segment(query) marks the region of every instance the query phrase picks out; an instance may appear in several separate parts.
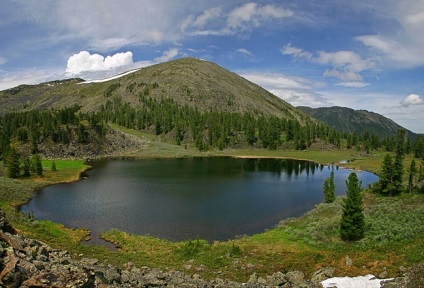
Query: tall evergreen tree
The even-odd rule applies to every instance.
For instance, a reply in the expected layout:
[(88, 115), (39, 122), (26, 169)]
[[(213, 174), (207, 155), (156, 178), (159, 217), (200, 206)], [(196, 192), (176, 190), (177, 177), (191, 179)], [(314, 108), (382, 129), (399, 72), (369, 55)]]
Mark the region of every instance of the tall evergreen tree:
[(10, 149), (6, 158), (7, 176), (10, 178), (18, 178), (20, 174), (20, 166), (19, 155), (15, 148), (10, 148)]
[(357, 177), (356, 173), (352, 172), (349, 176), (347, 182), (346, 180), (347, 191), (346, 193), (347, 197), (343, 199), (343, 210), (341, 222), (340, 227), (340, 235), (343, 240), (348, 241), (355, 241), (359, 240), (364, 237), (365, 225), (365, 221), (363, 212), (362, 199), (361, 190), (362, 192), (362, 183)]
[(323, 186), (324, 200), (325, 203), (330, 203), (334, 202), (335, 198), (335, 192), (334, 175), (334, 171), (331, 171), (330, 176), (331, 177), (326, 178)]
[(381, 171), (379, 176), (380, 176), (378, 183), (378, 188), (380, 193), (384, 195), (392, 196), (393, 194), (394, 187), (393, 180), (393, 162), (392, 157), (390, 154), (386, 154), (386, 155), (383, 161)]
[(411, 162), (409, 172), (408, 190), (409, 193), (411, 193), (414, 185), (414, 182), (413, 182), (415, 174), (417, 173), (416, 163), (414, 158)]
[(404, 152), (404, 148), (405, 130), (399, 130), (398, 132), (397, 139), (396, 154), (393, 166), (393, 186), (394, 184), (393, 193), (395, 195), (397, 195), (401, 193), (403, 189), (403, 166)]
[(28, 157), (26, 157), (23, 161), (23, 175), (24, 177), (28, 177), (31, 176), (30, 168), (31, 170), (31, 165), (30, 161)]
[(42, 176), (43, 174), (43, 169), (40, 155), (39, 154), (35, 154), (32, 158), (32, 162), (33, 170), (38, 176)]

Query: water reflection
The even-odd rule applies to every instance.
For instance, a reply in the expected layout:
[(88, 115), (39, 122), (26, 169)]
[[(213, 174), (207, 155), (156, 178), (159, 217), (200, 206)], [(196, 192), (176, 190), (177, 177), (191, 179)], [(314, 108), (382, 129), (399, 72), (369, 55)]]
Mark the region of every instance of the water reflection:
[[(21, 208), (25, 212), (32, 211), (37, 219), (48, 219), (73, 227), (84, 227), (90, 229), (96, 235), (113, 228), (136, 234), (151, 235), (176, 241), (199, 237), (208, 240), (226, 240), (237, 235), (258, 233), (274, 226), (282, 219), (299, 216), (309, 210), (323, 199), (322, 188), (323, 182), (333, 168), (311, 162), (281, 159), (188, 158), (181, 159), (107, 160), (96, 162), (93, 169), (87, 172), (88, 178), (74, 183), (55, 185), (42, 190), (26, 205)], [(345, 182), (350, 171), (341, 169), (335, 173), (336, 195), (343, 195), (345, 190)], [(362, 171), (358, 176), (365, 186), (377, 180), (375, 175)], [(99, 241), (94, 236), (92, 242)]]

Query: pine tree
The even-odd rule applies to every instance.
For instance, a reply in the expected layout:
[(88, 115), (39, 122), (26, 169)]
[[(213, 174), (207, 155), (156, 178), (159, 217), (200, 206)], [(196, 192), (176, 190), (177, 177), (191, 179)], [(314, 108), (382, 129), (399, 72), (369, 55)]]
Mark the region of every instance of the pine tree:
[(356, 173), (352, 172), (349, 176), (346, 182), (347, 190), (347, 197), (343, 199), (343, 210), (341, 222), (340, 227), (340, 235), (343, 240), (348, 241), (353, 241), (360, 240), (364, 235), (365, 225), (365, 221), (363, 211), (362, 202), (361, 187), (362, 183), (357, 177)]
[(397, 195), (401, 193), (403, 189), (403, 168), (404, 150), (404, 146), (405, 130), (400, 130), (398, 131), (397, 140), (396, 153), (395, 160), (393, 166), (393, 186), (394, 184), (393, 193), (395, 195)]
[(411, 162), (410, 168), (409, 171), (408, 191), (410, 193), (412, 193), (412, 190), (414, 185), (413, 181), (414, 177), (417, 172), (416, 163), (414, 158)]
[(57, 170), (57, 168), (54, 160), (51, 165), (51, 170), (52, 172), (56, 172)]
[(10, 178), (18, 178), (20, 174), (20, 166), (19, 155), (16, 149), (12, 148), (8, 151), (8, 156), (7, 154), (6, 158), (7, 176)]
[(379, 192), (384, 195), (392, 196), (393, 194), (394, 187), (393, 182), (393, 164), (392, 157), (390, 154), (386, 154), (386, 155), (383, 161), (381, 170), (380, 174), (380, 178), (378, 184)]
[(26, 157), (23, 162), (23, 177), (27, 177), (31, 176), (31, 171), (30, 173), (31, 165), (29, 158)]
[(35, 154), (32, 158), (32, 162), (33, 170), (38, 176), (42, 176), (43, 174), (43, 169), (40, 155), (39, 154)]
[(331, 171), (330, 176), (331, 177), (326, 178), (323, 186), (324, 200), (325, 203), (330, 203), (334, 202), (335, 198), (335, 192), (334, 175), (334, 171)]

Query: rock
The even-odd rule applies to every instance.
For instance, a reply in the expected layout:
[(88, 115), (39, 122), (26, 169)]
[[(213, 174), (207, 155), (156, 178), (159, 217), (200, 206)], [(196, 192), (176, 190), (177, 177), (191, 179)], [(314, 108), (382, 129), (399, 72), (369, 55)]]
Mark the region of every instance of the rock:
[(282, 286), (286, 283), (288, 282), (288, 277), (286, 277), (286, 275), (280, 272), (277, 272), (272, 275), (273, 276), (267, 276), (269, 285), (273, 287)]
[(388, 274), (386, 270), (382, 272), (378, 275), (378, 278), (383, 279), (387, 278), (387, 276)]
[(252, 274), (251, 275), (247, 283), (250, 284), (256, 284), (258, 279), (257, 276), (256, 272), (255, 272)]
[(97, 259), (93, 259), (83, 258), (82, 260), (81, 258), (81, 263), (82, 263), (88, 266), (93, 266), (98, 264), (99, 260)]
[(398, 270), (399, 274), (402, 275), (406, 272), (407, 272), (407, 270), (404, 266), (400, 266)]
[(16, 232), (8, 222), (6, 218), (5, 219), (5, 214), (3, 210), (0, 209), (0, 230), (4, 232), (7, 232), (11, 234), (15, 234)]
[(352, 259), (349, 258), (349, 256), (346, 256), (345, 259), (345, 265), (348, 266), (352, 266), (353, 262)]
[(302, 272), (298, 271), (292, 271), (287, 273), (286, 272), (286, 276), (288, 280), (288, 282), (289, 282), (295, 285), (299, 285), (303, 283), (304, 281), (304, 274)]
[(311, 279), (312, 282), (320, 282), (326, 279), (331, 278), (333, 277), (334, 269), (330, 267), (326, 267), (321, 269), (320, 269), (314, 273)]
[(4, 241), (15, 249), (15, 250), (24, 251), (24, 248), (25, 244), (22, 239), (18, 236), (10, 234), (9, 232), (3, 232), (1, 229), (0, 231), (0, 239)]

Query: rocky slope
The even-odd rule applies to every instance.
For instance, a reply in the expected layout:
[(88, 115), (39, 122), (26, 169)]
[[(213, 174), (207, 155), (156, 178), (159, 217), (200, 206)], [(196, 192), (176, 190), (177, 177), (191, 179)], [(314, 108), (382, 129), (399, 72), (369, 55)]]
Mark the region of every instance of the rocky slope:
[[(332, 276), (333, 270), (329, 268), (325, 268), (316, 272), (311, 281), (305, 279), (302, 272), (296, 271), (285, 273), (278, 272), (266, 277), (259, 277), (254, 272), (247, 283), (240, 283), (218, 278), (211, 280), (204, 280), (198, 275), (189, 275), (179, 271), (162, 271), (158, 269), (146, 267), (136, 267), (131, 263), (125, 264), (123, 268), (116, 267), (100, 263), (95, 259), (82, 258), (78, 260), (73, 258), (69, 252), (52, 248), (44, 243), (18, 234), (9, 224), (5, 218), (4, 212), (0, 209), (0, 287), (144, 287), (253, 287), (289, 287), (318, 288), (323, 286), (319, 282)], [(415, 287), (423, 287), (424, 265), (419, 265), (408, 272), (407, 276), (396, 279), (387, 283), (382, 287)]]
[(4, 212), (0, 209), (0, 268), (0, 286), (5, 287), (312, 287), (320, 287), (318, 283), (314, 283), (305, 280), (302, 272), (290, 272), (286, 274), (278, 272), (271, 276), (265, 278), (259, 277), (254, 273), (250, 278), (248, 283), (239, 283), (217, 278), (210, 281), (204, 280), (198, 275), (188, 275), (180, 271), (162, 271), (158, 269), (146, 267), (135, 267), (132, 263), (128, 263), (122, 268), (118, 268), (111, 265), (100, 264), (98, 260), (85, 258), (78, 260), (73, 259), (70, 253), (66, 251), (55, 249), (39, 241), (21, 236), (10, 226), (4, 216)]

